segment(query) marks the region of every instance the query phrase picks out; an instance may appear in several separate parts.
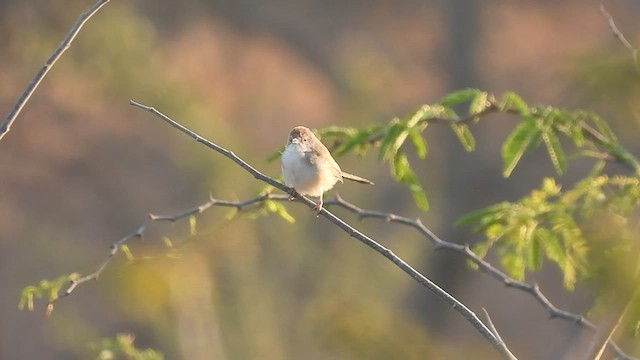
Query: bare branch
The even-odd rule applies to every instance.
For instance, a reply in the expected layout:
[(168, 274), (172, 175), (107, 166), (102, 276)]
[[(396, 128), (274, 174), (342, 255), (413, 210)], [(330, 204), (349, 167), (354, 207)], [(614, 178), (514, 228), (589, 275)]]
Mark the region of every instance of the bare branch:
[[(449, 294), (388, 249), (364, 234), (323, 208), (319, 214), (326, 218), (350, 236), (361, 242), (386, 258), (420, 284), (428, 289), (437, 296), (444, 301), (467, 320), (499, 352), (507, 359), (515, 359), (512, 354), (505, 352), (503, 345), (477, 316), (461, 302)], [(131, 105), (144, 109), (158, 116), (166, 122), (201, 143), (230, 159), (259, 180), (271, 185), (285, 193), (289, 193), (289, 188), (258, 171), (232, 152), (204, 138), (168, 117), (152, 107), (143, 105), (131, 100)], [(313, 209), (317, 205), (306, 197), (295, 194), (298, 201)]]
[(610, 309), (602, 324), (598, 328), (593, 337), (588, 349), (585, 353), (584, 360), (600, 360), (605, 350), (613, 335), (618, 328), (629, 309), (631, 305), (635, 303), (640, 292), (640, 285), (638, 281), (640, 280), (640, 262), (636, 261), (636, 269), (634, 275), (630, 284), (635, 284), (632, 289), (615, 293), (610, 301)]
[[(412, 227), (418, 231), (434, 244), (436, 250), (441, 249), (451, 251), (464, 257), (476, 264), (479, 269), (509, 287), (517, 289), (530, 294), (534, 298), (548, 311), (551, 319), (558, 318), (572, 322), (581, 327), (589, 330), (595, 332), (597, 327), (592, 323), (580, 315), (568, 311), (562, 310), (553, 305), (542, 292), (537, 284), (531, 284), (521, 281), (512, 278), (502, 271), (496, 268), (473, 252), (468, 246), (442, 240), (423, 224), (419, 218), (414, 220), (409, 218), (390, 213), (362, 209), (346, 201), (337, 195), (335, 199), (330, 199), (325, 201), (325, 206), (329, 207), (333, 205), (339, 206), (352, 212), (357, 215), (360, 219), (371, 218), (375, 218)], [(610, 338), (606, 343), (608, 347), (619, 359), (637, 360), (625, 354), (619, 346), (613, 341)]]
[(613, 33), (627, 49), (631, 52), (632, 58), (636, 67), (638, 67), (637, 51), (625, 37), (623, 33), (617, 27), (613, 18), (606, 9), (602, 3), (600, 6), (600, 10), (604, 16), (606, 18)]
[(511, 354), (511, 355), (515, 360), (515, 358), (507, 347), (493, 323), (486, 309), (482, 308), (483, 311), (487, 320), (486, 321), (490, 329), (503, 346), (505, 352)]
[(1, 125), (0, 126), (0, 141), (9, 131), (11, 126), (27, 102), (48, 72), (63, 54), (70, 46), (76, 36), (87, 21), (110, 0), (98, 0), (91, 8), (81, 15), (58, 47), (48, 59), (28, 85)]
[(234, 207), (241, 211), (249, 206), (263, 202), (274, 197), (274, 195), (267, 194), (261, 196), (255, 197), (242, 202), (234, 202), (214, 199), (211, 194), (208, 201), (198, 206), (169, 215), (157, 215), (149, 213), (148, 218), (133, 232), (115, 242), (109, 247), (110, 251), (106, 259), (92, 272), (77, 279), (71, 280), (69, 285), (59, 296), (52, 300), (47, 305), (47, 314), (52, 313), (54, 303), (65, 297), (70, 295), (77, 287), (89, 281), (97, 279), (107, 267), (113, 258), (120, 250), (122, 245), (135, 238), (142, 238), (150, 226), (151, 222), (163, 221), (170, 222), (174, 222), (192, 215), (200, 214), (213, 206), (230, 207)]

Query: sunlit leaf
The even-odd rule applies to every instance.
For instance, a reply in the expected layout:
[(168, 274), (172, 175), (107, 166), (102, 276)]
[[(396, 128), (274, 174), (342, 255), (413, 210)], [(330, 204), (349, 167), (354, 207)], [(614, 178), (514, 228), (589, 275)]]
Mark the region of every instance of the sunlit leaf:
[(465, 124), (452, 124), (451, 126), (454, 132), (465, 149), (466, 151), (470, 152), (475, 149), (475, 140), (467, 125)]
[(380, 145), (379, 154), (379, 159), (384, 160), (389, 160), (396, 156), (397, 151), (407, 135), (407, 132), (405, 124), (401, 123), (399, 119), (395, 118), (397, 119), (392, 120), (391, 125), (385, 136), (382, 140)]
[(526, 150), (539, 131), (534, 120), (530, 118), (525, 118), (511, 133), (502, 146), (503, 170), (503, 177), (509, 177)]
[[(480, 258), (484, 258), (486, 255), (489, 249), (489, 245), (485, 242), (478, 242), (471, 247), (471, 251)], [(470, 260), (466, 260), (469, 267), (475, 270), (478, 269), (478, 265), (474, 262)]]
[(190, 215), (188, 221), (189, 219), (189, 229), (190, 235), (196, 235), (197, 233), (197, 220), (196, 216), (192, 215)]
[(501, 258), (501, 263), (504, 268), (509, 275), (513, 278), (519, 281), (524, 280), (525, 272), (525, 263), (523, 257), (519, 256), (512, 252), (505, 252)]
[(129, 247), (125, 244), (121, 244), (119, 247), (119, 248), (125, 255), (125, 256), (129, 262), (131, 262), (135, 261), (135, 258), (132, 253)]
[(416, 127), (411, 127), (413, 128), (408, 129), (408, 136), (415, 149), (417, 156), (421, 159), (425, 159), (427, 155), (428, 151), (427, 143), (419, 131)]
[(398, 181), (408, 186), (417, 207), (424, 211), (428, 210), (429, 205), (425, 194), (420, 184), (416, 175), (411, 167), (409, 162), (407, 159), (405, 154), (398, 152), (392, 162), (392, 167), (394, 178)]
[(502, 112), (509, 111), (514, 111), (520, 116), (524, 117), (528, 116), (530, 112), (529, 107), (519, 95), (513, 92), (507, 92), (502, 95), (502, 100), (498, 109)]
[(458, 227), (472, 225), (489, 223), (495, 221), (497, 212), (498, 213), (502, 212), (511, 206), (508, 202), (501, 202), (503, 203), (496, 204), (483, 209), (478, 210), (465, 215), (461, 217), (455, 222), (455, 226)]
[(483, 92), (478, 89), (472, 88), (467, 88), (462, 90), (456, 91), (448, 94), (438, 101), (439, 104), (446, 107), (452, 107), (459, 104), (472, 101), (479, 94)]
[(372, 128), (364, 129), (359, 131), (354, 135), (342, 142), (334, 149), (333, 153), (337, 156), (341, 156), (351, 151), (356, 147), (367, 143), (372, 135), (373, 134), (379, 131), (379, 127), (370, 127)]
[(566, 169), (566, 156), (561, 146), (559, 139), (553, 131), (546, 131), (540, 134), (546, 147), (550, 158), (555, 169), (559, 174), (563, 174)]
[(469, 114), (474, 115), (478, 114), (484, 111), (487, 107), (489, 105), (488, 100), (488, 93), (484, 91), (479, 91), (473, 98), (470, 103), (469, 108)]
[(528, 264), (532, 271), (538, 270), (541, 268), (543, 261), (543, 253), (541, 250), (540, 242), (540, 238), (536, 236), (531, 237), (530, 245), (528, 251)]

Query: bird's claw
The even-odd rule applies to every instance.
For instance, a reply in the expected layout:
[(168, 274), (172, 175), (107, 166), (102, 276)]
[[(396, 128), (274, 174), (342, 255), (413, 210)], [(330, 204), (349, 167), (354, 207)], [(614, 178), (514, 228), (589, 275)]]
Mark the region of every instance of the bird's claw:
[(293, 188), (290, 188), (288, 192), (287, 192), (289, 196), (288, 200), (291, 201), (292, 201), (296, 198), (297, 194), (296, 190), (292, 187)]

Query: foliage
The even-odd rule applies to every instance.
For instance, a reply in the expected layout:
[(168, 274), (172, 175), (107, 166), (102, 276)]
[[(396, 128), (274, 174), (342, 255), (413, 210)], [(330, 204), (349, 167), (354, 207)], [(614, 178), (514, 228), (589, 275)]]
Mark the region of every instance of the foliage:
[[(475, 140), (469, 126), (490, 114), (502, 113), (517, 116), (520, 120), (502, 145), (503, 177), (509, 177), (525, 154), (543, 143), (553, 166), (558, 174), (562, 174), (566, 171), (568, 158), (561, 139), (569, 140), (575, 148), (581, 150), (575, 155), (599, 158), (608, 157), (633, 168), (636, 173), (640, 172), (640, 165), (637, 159), (618, 144), (618, 140), (606, 122), (594, 113), (581, 110), (569, 110), (547, 106), (528, 106), (520, 96), (512, 92), (505, 93), (497, 100), (494, 95), (477, 89), (464, 89), (446, 95), (435, 104), (422, 106), (413, 113), (401, 118), (395, 118), (385, 125), (377, 124), (360, 129), (341, 127), (331, 127), (317, 131), (319, 136), (330, 146), (335, 156), (342, 156), (351, 152), (363, 157), (370, 148), (376, 148), (379, 160), (389, 164), (391, 174), (396, 181), (407, 185), (417, 206), (424, 210), (428, 210), (428, 201), (422, 186), (411, 165), (404, 145), (408, 140), (418, 159), (424, 159), (428, 154), (428, 142), (422, 135), (430, 123), (448, 124), (466, 151), (475, 150)], [(466, 115), (460, 115), (456, 109), (466, 107)], [(268, 158), (273, 161), (278, 158), (278, 152)]]
[[(465, 89), (447, 95), (433, 105), (424, 105), (408, 116), (393, 119), (386, 124), (377, 124), (363, 128), (330, 127), (316, 132), (338, 157), (352, 152), (362, 157), (374, 148), (379, 161), (388, 164), (393, 178), (408, 187), (417, 206), (425, 211), (428, 207), (427, 197), (409, 159), (408, 146), (418, 159), (426, 159), (430, 148), (423, 134), (430, 124), (444, 124), (451, 128), (466, 151), (474, 151), (476, 143), (470, 127), (490, 114), (506, 114), (520, 119), (502, 145), (502, 176), (509, 177), (527, 153), (540, 146), (544, 147), (557, 174), (562, 176), (567, 170), (569, 160), (579, 157), (596, 159), (594, 169), (571, 188), (564, 190), (553, 177), (544, 178), (541, 186), (517, 201), (499, 203), (469, 214), (458, 221), (457, 226), (471, 226), (473, 233), (483, 233), (487, 240), (474, 244), (473, 251), (482, 258), (494, 248), (504, 270), (514, 279), (523, 280), (528, 272), (540, 270), (546, 260), (556, 265), (562, 273), (564, 286), (571, 291), (580, 280), (588, 279), (600, 286), (602, 293), (615, 291), (637, 280), (638, 242), (632, 216), (640, 207), (640, 164), (634, 156), (621, 146), (607, 123), (595, 114), (581, 110), (570, 110), (546, 106), (529, 106), (518, 94), (507, 92), (500, 97), (475, 89)], [(248, 213), (251, 219), (275, 213), (288, 222), (295, 222), (282, 203), (268, 198), (272, 189), (265, 187), (258, 196), (265, 196), (261, 201), (249, 204), (252, 211)], [(33, 297), (42, 297), (46, 292), (57, 293), (66, 280), (56, 282), (42, 282), (40, 287), (26, 287), (19, 306), (32, 309)], [(606, 174), (604, 170), (607, 162), (617, 162), (632, 170), (628, 175)], [(191, 236), (197, 234), (195, 216), (189, 219)], [(229, 220), (245, 209), (244, 205), (233, 209), (228, 215)], [(631, 316), (631, 327), (637, 327), (637, 316)], [(575, 152), (571, 156), (566, 154), (569, 147)], [(464, 115), (459, 114), (461, 107), (467, 108)], [(630, 276), (615, 278), (621, 272)], [(279, 153), (269, 158), (276, 160)], [(631, 313), (640, 312), (634, 308)]]
[(20, 310), (27, 309), (33, 312), (34, 304), (34, 299), (40, 299), (47, 296), (49, 303), (57, 299), (59, 293), (63, 286), (67, 285), (72, 281), (80, 277), (76, 272), (68, 275), (64, 275), (52, 280), (42, 280), (36, 285), (29, 285), (22, 290), (18, 306)]
[(100, 340), (89, 344), (89, 348), (95, 353), (95, 359), (100, 360), (116, 360), (120, 359), (125, 360), (160, 360), (165, 359), (163, 355), (155, 350), (151, 349), (139, 349), (134, 346), (134, 342), (135, 338), (133, 334), (119, 333), (114, 339), (106, 338)]

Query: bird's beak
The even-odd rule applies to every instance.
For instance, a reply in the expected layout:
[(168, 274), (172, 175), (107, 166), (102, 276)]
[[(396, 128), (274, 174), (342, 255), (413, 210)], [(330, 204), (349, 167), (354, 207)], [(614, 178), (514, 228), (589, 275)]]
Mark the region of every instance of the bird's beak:
[(292, 138), (291, 141), (292, 144), (298, 144), (300, 143), (300, 139), (298, 138)]

